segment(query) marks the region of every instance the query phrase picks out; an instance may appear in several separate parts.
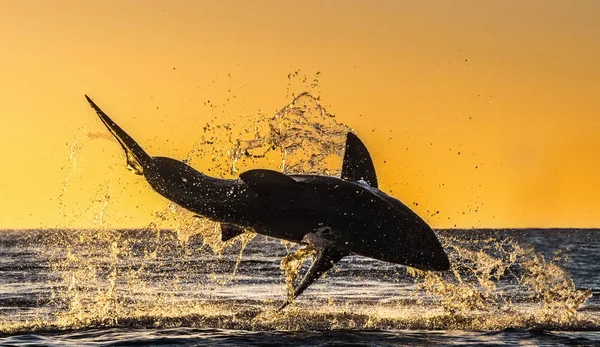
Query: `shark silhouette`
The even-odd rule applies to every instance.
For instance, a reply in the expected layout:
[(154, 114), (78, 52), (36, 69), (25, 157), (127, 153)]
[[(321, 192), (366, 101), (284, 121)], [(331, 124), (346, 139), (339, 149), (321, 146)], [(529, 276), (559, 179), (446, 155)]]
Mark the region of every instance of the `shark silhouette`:
[(165, 157), (151, 157), (134, 140), (113, 121), (86, 95), (86, 99), (104, 124), (120, 144), (126, 153), (128, 168), (137, 174), (143, 175), (154, 190), (166, 198), (188, 210), (221, 224), (222, 241), (229, 240), (250, 229), (260, 234), (302, 244), (316, 251), (315, 259), (302, 280), (294, 289), (294, 293), (280, 308), (284, 307), (344, 257), (353, 254), (424, 270), (442, 271), (450, 268), (449, 260), (434, 232), (419, 216), (401, 202), (379, 190), (373, 162), (366, 147), (356, 135), (349, 132), (347, 137), (341, 177), (314, 175), (287, 175), (276, 171), (259, 169), (246, 171), (240, 175), (240, 179), (219, 179), (202, 174), (181, 161)]

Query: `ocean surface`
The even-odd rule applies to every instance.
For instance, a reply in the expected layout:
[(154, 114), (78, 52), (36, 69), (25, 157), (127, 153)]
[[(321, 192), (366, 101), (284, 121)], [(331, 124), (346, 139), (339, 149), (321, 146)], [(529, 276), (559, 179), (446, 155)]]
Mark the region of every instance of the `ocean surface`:
[(298, 250), (297, 246), (248, 233), (221, 247), (207, 241), (207, 233), (183, 238), (174, 231), (150, 228), (141, 230), (0, 230), (0, 346), (147, 346), (177, 345), (246, 346), (343, 346), (516, 345), (531, 346), (572, 345), (585, 346), (600, 345), (600, 230), (558, 229), (476, 230), (436, 230), (452, 261), (452, 270), (446, 273), (426, 273), (357, 256), (346, 257), (325, 277), (319, 280), (289, 307), (280, 312), (276, 310), (286, 297), (286, 283), (293, 280), (297, 267), (300, 277), (311, 262), (310, 256), (302, 263), (291, 255), (283, 266), (282, 259)]

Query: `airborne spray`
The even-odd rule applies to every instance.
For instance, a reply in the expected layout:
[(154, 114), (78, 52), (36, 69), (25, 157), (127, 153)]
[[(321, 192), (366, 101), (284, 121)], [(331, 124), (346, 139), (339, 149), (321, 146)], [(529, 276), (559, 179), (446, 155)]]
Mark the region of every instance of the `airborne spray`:
[[(598, 319), (577, 310), (589, 296), (588, 292), (576, 290), (572, 281), (560, 267), (510, 238), (478, 238), (475, 230), (472, 238), (451, 231), (441, 233), (440, 238), (451, 258), (452, 270), (446, 273), (425, 273), (395, 266), (397, 277), (386, 280), (392, 289), (383, 300), (317, 298), (282, 312), (273, 311), (285, 297), (284, 282), (289, 286), (301, 271), (303, 262), (310, 255), (298, 248), (267, 239), (257, 246), (251, 231), (225, 243), (221, 242), (219, 226), (170, 203), (155, 213), (152, 223), (142, 230), (116, 230), (105, 222), (121, 212), (111, 202), (110, 187), (121, 183), (112, 179), (111, 170), (122, 170), (123, 158), (119, 157), (107, 165), (103, 181), (97, 190), (76, 200), (72, 197), (89, 190), (77, 185), (98, 154), (101, 134), (90, 134), (80, 138), (73, 144), (60, 205), (76, 204), (78, 213), (72, 216), (73, 224), (80, 220), (93, 221), (94, 228), (58, 231), (44, 236), (51, 272), (52, 298), (35, 319), (0, 323), (0, 332), (5, 332), (84, 328), (106, 326), (165, 328), (179, 326), (264, 330), (363, 329), (500, 329), (508, 327), (525, 328), (539, 326), (565, 330), (598, 326)], [(190, 151), (186, 159), (189, 164), (216, 177), (232, 178), (251, 168), (268, 168), (288, 173), (340, 175), (346, 133), (350, 127), (340, 123), (321, 106), (319, 99), (303, 92), (274, 116), (260, 114), (225, 124), (206, 124), (201, 130), (200, 140)], [(373, 271), (389, 265), (374, 261), (361, 266), (362, 258), (340, 264), (341, 271), (357, 271), (359, 275), (346, 275), (350, 282), (359, 283)], [(284, 253), (270, 256), (259, 250), (245, 256), (245, 251), (253, 247), (273, 247), (274, 242), (287, 255), (279, 267), (273, 264)], [(376, 290), (380, 279), (375, 276), (359, 290), (366, 294)], [(262, 295), (236, 289), (240, 288), (258, 288), (266, 293)], [(145, 183), (134, 183), (135, 190), (149, 190)], [(252, 264), (257, 273), (240, 273)], [(279, 282), (261, 282), (270, 277), (278, 277)], [(94, 170), (102, 170), (103, 165), (94, 165)], [(282, 280), (280, 269), (286, 274)]]

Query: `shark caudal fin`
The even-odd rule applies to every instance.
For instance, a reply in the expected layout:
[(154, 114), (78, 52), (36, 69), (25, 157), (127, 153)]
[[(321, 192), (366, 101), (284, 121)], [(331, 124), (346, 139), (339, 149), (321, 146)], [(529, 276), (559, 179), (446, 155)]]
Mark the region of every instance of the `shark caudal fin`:
[(107, 116), (86, 94), (85, 96), (90, 105), (96, 112), (100, 119), (120, 144), (125, 152), (127, 161), (127, 168), (137, 174), (143, 175), (144, 168), (151, 164), (152, 159), (134, 140), (113, 121)]
[(341, 178), (350, 181), (358, 181), (363, 180), (370, 186), (376, 188), (378, 187), (377, 177), (372, 159), (366, 147), (360, 139), (353, 133), (349, 132), (347, 135)]

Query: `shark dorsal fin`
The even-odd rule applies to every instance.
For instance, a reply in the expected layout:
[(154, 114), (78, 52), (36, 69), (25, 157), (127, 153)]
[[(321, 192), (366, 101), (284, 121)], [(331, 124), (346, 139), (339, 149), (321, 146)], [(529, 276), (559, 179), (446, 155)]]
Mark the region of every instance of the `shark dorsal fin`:
[(260, 196), (268, 196), (277, 191), (287, 190), (287, 191), (299, 189), (300, 184), (291, 177), (280, 172), (272, 170), (260, 169), (253, 170), (250, 170), (245, 172), (240, 175), (241, 180), (245, 183), (255, 192)]
[(224, 223), (221, 223), (220, 226), (222, 235), (221, 239), (224, 243), (244, 233), (244, 229), (236, 225)]
[(363, 180), (372, 187), (378, 188), (377, 178), (374, 166), (368, 150), (361, 140), (353, 133), (349, 132), (347, 135), (345, 151), (341, 176), (342, 179), (350, 181), (358, 181)]

